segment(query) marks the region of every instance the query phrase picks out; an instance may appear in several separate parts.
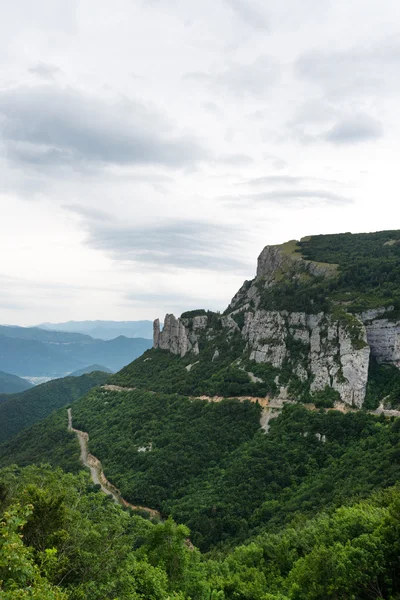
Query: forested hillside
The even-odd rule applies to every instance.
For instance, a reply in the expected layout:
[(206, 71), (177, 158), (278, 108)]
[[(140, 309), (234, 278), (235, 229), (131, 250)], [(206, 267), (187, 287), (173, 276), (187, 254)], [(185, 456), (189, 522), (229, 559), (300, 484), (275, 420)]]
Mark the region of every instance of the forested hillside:
[(297, 515), (281, 529), (265, 531), (244, 545), (239, 545), (227, 554), (201, 555), (188, 540), (189, 530), (169, 519), (164, 523), (152, 523), (123, 510), (96, 490), (84, 473), (77, 475), (64, 474), (58, 469), (34, 466), (23, 469), (7, 468), (0, 471), (0, 589), (3, 600), (26, 598), (34, 600), (108, 600), (113, 597), (122, 600), (239, 600), (320, 600), (346, 598), (361, 600), (380, 598), (395, 600), (400, 599), (399, 557), (400, 515), (400, 491), (396, 487), (374, 494), (364, 501), (347, 501), (345, 506), (307, 518)]
[(393, 306), (397, 312), (400, 308), (400, 230), (361, 234), (340, 234), (311, 236), (287, 246), (287, 255), (298, 256), (321, 265), (337, 265), (337, 274), (333, 277), (309, 277), (305, 272), (302, 278), (289, 279), (284, 277), (278, 284), (262, 292), (262, 306), (270, 310), (309, 311), (315, 313), (321, 311), (326, 312), (345, 302), (346, 311), (357, 312), (376, 307)]
[(0, 443), (12, 437), (22, 429), (31, 425), (45, 418), (55, 410), (72, 402), (83, 396), (94, 387), (102, 384), (107, 381), (108, 374), (101, 372), (94, 372), (78, 377), (68, 377), (51, 381), (37, 386), (19, 394), (13, 394), (3, 398), (4, 402), (0, 402)]
[(29, 382), (17, 376), (7, 373), (0, 371), (0, 394), (9, 394), (22, 392), (31, 388), (33, 386)]
[[(204, 551), (214, 547), (231, 547), (265, 530), (277, 530), (294, 518), (309, 517), (321, 510), (337, 507), (353, 498), (366, 497), (375, 490), (394, 485), (400, 476), (400, 430), (398, 422), (360, 412), (310, 411), (298, 405), (287, 405), (279, 417), (272, 421), (267, 436), (259, 427), (261, 407), (256, 403), (231, 399), (216, 403), (170, 395), (139, 392), (115, 392), (99, 388), (72, 405), (75, 428), (90, 432), (90, 452), (101, 459), (108, 479), (118, 487), (129, 502), (152, 507), (191, 527), (193, 542)], [(77, 473), (79, 450), (75, 436), (67, 431), (67, 410), (62, 409), (47, 419), (24, 431), (0, 447), (0, 465), (47, 462)]]

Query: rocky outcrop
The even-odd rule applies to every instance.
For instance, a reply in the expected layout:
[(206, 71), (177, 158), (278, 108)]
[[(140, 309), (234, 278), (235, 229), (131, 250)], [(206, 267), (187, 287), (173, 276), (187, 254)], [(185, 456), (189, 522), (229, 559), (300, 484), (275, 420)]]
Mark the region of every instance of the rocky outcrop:
[[(356, 316), (345, 313), (345, 307), (338, 307), (341, 316), (330, 314), (307, 314), (303, 312), (268, 311), (262, 296), (263, 290), (291, 278), (308, 281), (314, 277), (334, 277), (338, 274), (336, 265), (305, 260), (298, 251), (298, 243), (294, 241), (278, 246), (265, 246), (258, 259), (257, 274), (253, 281), (245, 281), (222, 316), (213, 315), (213, 323), (218, 322), (217, 333), (210, 327), (207, 314), (177, 319), (172, 315), (166, 315), (162, 332), (157, 319), (154, 324), (154, 347), (167, 350), (182, 357), (189, 353), (199, 355), (199, 340), (202, 335), (206, 343), (211, 343), (223, 331), (226, 340), (236, 339), (240, 333), (245, 349), (237, 361), (240, 369), (241, 358), (249, 358), (257, 363), (266, 363), (279, 370), (283, 369), (286, 375), (281, 382), (277, 376), (276, 383), (280, 392), (279, 397), (286, 400), (290, 399), (290, 386), (287, 379), (303, 382), (312, 394), (328, 387), (336, 391), (343, 403), (360, 408), (363, 404), (366, 392), (370, 354), (379, 361), (400, 367), (400, 322), (391, 321), (386, 313), (391, 311), (393, 307), (368, 310)], [(210, 360), (217, 363), (222, 358), (221, 349), (215, 340), (215, 347), (211, 346)]]
[(366, 325), (367, 337), (368, 343), (371, 349), (371, 354), (381, 363), (388, 363), (400, 368), (400, 323), (381, 318), (378, 318)]
[(294, 240), (285, 244), (273, 246), (266, 246), (258, 257), (256, 278), (264, 278), (270, 285), (286, 273), (294, 275), (304, 272), (314, 276), (331, 276), (336, 274), (336, 265), (325, 263), (318, 263), (313, 261), (305, 260), (300, 253), (296, 253), (297, 242)]
[(157, 318), (153, 324), (153, 348), (157, 348), (170, 351), (171, 353), (179, 355), (183, 357), (189, 352), (193, 352), (193, 354), (198, 355), (199, 351), (198, 341), (199, 337), (199, 333), (207, 327), (208, 319), (207, 315), (196, 316), (191, 319), (177, 318), (172, 314), (167, 314), (165, 317), (163, 331), (160, 330), (160, 322)]
[(299, 251), (297, 252), (297, 242), (294, 240), (281, 245), (266, 246), (258, 257), (256, 276), (254, 280), (250, 281), (246, 281), (232, 299), (228, 309), (234, 310), (241, 306), (247, 308), (251, 307), (258, 308), (260, 301), (260, 288), (269, 288), (285, 279), (299, 279), (313, 277), (335, 277), (337, 273), (337, 265), (326, 263), (320, 263), (304, 259)]
[(153, 333), (153, 347), (169, 351), (174, 354), (184, 357), (188, 351), (194, 349), (198, 355), (198, 348), (192, 345), (189, 339), (189, 334), (183, 322), (172, 314), (167, 314), (165, 317), (163, 330), (160, 332), (160, 326), (159, 319), (154, 320)]
[(368, 378), (369, 348), (366, 342), (366, 329), (362, 326), (362, 337), (355, 343), (346, 327), (338, 321), (321, 313), (317, 315), (308, 315), (304, 313), (293, 313), (257, 310), (253, 313), (248, 311), (245, 316), (245, 325), (242, 332), (250, 347), (250, 358), (258, 363), (267, 363), (280, 370), (286, 363), (290, 364), (293, 374), (302, 381), (311, 380), (310, 391), (315, 392), (330, 386), (339, 393), (342, 400), (348, 404), (360, 407), (364, 400)]

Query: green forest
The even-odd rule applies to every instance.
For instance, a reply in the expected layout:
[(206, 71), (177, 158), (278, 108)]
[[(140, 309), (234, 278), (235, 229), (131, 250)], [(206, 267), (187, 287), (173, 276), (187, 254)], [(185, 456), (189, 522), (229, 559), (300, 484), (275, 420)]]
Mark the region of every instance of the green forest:
[(5, 395), (0, 403), (0, 421), (2, 425), (0, 429), (0, 443), (9, 439), (15, 435), (21, 430), (43, 419), (55, 410), (70, 403), (88, 393), (93, 387), (104, 384), (107, 380), (108, 374), (101, 372), (93, 372), (79, 377), (69, 377), (58, 379), (39, 385), (19, 394)]
[(339, 508), (326, 509), (312, 516), (296, 513), (281, 527), (265, 529), (229, 551), (217, 550), (202, 554), (193, 546), (191, 533), (185, 525), (178, 525), (172, 518), (159, 522), (152, 522), (116, 505), (91, 484), (86, 473), (74, 475), (44, 465), (21, 468), (9, 467), (0, 470), (0, 597), (5, 600), (110, 600), (185, 600), (318, 600), (348, 598), (367, 600), (371, 598), (400, 599), (399, 555), (400, 521), (400, 489), (395, 486), (374, 493), (365, 499), (350, 498)]

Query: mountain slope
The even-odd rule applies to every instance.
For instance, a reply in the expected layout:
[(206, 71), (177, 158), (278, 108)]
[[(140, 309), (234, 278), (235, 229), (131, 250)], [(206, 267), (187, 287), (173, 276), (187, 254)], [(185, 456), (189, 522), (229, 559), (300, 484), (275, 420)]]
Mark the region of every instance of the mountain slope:
[[(327, 508), (339, 506), (353, 498), (367, 497), (373, 491), (395, 484), (400, 477), (400, 429), (397, 423), (360, 412), (312, 412), (299, 405), (285, 405), (280, 416), (272, 421), (268, 435), (260, 428), (260, 405), (232, 398), (214, 403), (171, 395), (98, 388), (72, 404), (73, 423), (76, 428), (89, 432), (89, 450), (101, 460), (107, 478), (120, 489), (124, 498), (133, 504), (149, 506), (190, 526), (192, 541), (204, 550), (217, 546), (231, 546), (268, 530), (276, 530), (294, 518), (301, 520)], [(67, 409), (63, 408), (46, 419), (23, 431), (0, 447), (0, 466), (16, 463), (22, 465), (45, 461), (76, 473), (80, 468), (78, 444), (75, 435), (67, 432)]]
[[(138, 363), (133, 363), (114, 376), (113, 381), (120, 385), (152, 386), (156, 390), (162, 390), (164, 385), (171, 391), (225, 395), (264, 394), (308, 402), (325, 402), (327, 406), (339, 401), (358, 408), (363, 406), (374, 370), (369, 367), (371, 357), (379, 364), (400, 367), (400, 231), (388, 231), (371, 234), (345, 234), (309, 237), (299, 242), (293, 241), (277, 246), (266, 246), (259, 256), (256, 277), (251, 281), (246, 281), (234, 297), (223, 315), (202, 310), (185, 313), (178, 319), (171, 315), (166, 315), (162, 332), (156, 319), (154, 326), (153, 348), (169, 352), (166, 357), (151, 351)], [(162, 361), (165, 368), (158, 368)]]
[(52, 412), (60, 407), (64, 406), (83, 396), (95, 386), (103, 384), (107, 381), (108, 374), (100, 372), (95, 372), (77, 377), (70, 377), (54, 380), (35, 387), (19, 394), (10, 395), (8, 399), (0, 403), (0, 421), (2, 425), (0, 429), (0, 442), (3, 442), (17, 434), (21, 430), (45, 418)]
[(0, 371), (0, 394), (9, 394), (22, 392), (31, 388), (33, 385), (17, 376), (7, 373)]

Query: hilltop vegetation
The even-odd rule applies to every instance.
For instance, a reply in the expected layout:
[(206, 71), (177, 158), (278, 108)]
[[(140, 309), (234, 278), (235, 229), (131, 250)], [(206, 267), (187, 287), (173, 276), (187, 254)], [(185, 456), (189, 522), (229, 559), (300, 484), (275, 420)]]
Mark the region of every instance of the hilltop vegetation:
[(311, 277), (305, 273), (297, 278), (284, 278), (269, 289), (263, 289), (260, 285), (261, 306), (269, 310), (303, 311), (309, 313), (328, 312), (343, 304), (348, 312), (357, 312), (378, 307), (394, 307), (396, 313), (400, 308), (400, 230), (364, 234), (342, 234), (311, 236), (299, 242), (293, 252), (305, 259), (320, 263), (334, 264), (338, 266), (337, 276), (328, 278), (321, 276)]

